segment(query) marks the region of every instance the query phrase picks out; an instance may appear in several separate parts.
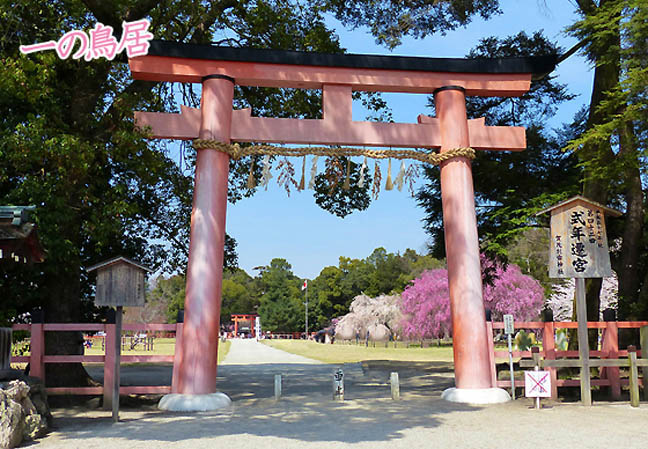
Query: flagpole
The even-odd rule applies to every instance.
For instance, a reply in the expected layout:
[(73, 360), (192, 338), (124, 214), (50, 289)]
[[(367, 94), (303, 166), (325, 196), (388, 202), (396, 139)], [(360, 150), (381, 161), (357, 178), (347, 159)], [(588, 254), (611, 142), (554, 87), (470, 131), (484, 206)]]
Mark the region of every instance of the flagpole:
[(305, 339), (308, 340), (308, 288), (307, 281), (305, 281), (306, 288), (305, 289)]

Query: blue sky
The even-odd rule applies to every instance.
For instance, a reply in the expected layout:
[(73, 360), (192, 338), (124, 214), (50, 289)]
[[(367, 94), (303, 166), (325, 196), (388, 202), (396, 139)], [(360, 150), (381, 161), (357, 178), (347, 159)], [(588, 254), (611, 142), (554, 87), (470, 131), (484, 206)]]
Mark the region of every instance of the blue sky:
[[(428, 238), (422, 228), (423, 212), (406, 190), (382, 191), (378, 200), (373, 201), (368, 210), (354, 213), (343, 220), (321, 209), (316, 205), (311, 191), (293, 192), (289, 199), (283, 190), (277, 186), (275, 175), (267, 191), (259, 190), (256, 195), (228, 207), (227, 220), (227, 232), (238, 241), (239, 266), (252, 275), (256, 274), (252, 267), (268, 264), (272, 258), (281, 257), (289, 262), (298, 277), (314, 279), (325, 266), (337, 265), (339, 256), (363, 258), (369, 255), (374, 248), (382, 246), (391, 252), (403, 252), (407, 247), (423, 252)], [(342, 45), (351, 53), (391, 54), (434, 57), (462, 57), (484, 37), (493, 35), (503, 37), (525, 31), (529, 34), (542, 29), (549, 38), (557, 41), (566, 50), (576, 42), (563, 34), (563, 29), (575, 21), (572, 5), (564, 0), (530, 1), (502, 1), (503, 14), (486, 22), (477, 19), (465, 29), (420, 40), (407, 39), (392, 52), (375, 44), (373, 38), (364, 30), (346, 30), (332, 18), (329, 23), (338, 33)], [(589, 101), (592, 79), (591, 69), (583, 57), (575, 56), (560, 65), (556, 73), (559, 81), (568, 85), (571, 92), (578, 95), (576, 99), (562, 106), (553, 125), (570, 120), (578, 109)], [(415, 123), (418, 114), (431, 112), (426, 108), (427, 96), (412, 94), (388, 94), (384, 95), (393, 111), (395, 121)], [(365, 114), (361, 107), (354, 105), (354, 119), (362, 120)], [(385, 180), (386, 162), (382, 168)], [(295, 161), (296, 167), (300, 169), (299, 161)]]

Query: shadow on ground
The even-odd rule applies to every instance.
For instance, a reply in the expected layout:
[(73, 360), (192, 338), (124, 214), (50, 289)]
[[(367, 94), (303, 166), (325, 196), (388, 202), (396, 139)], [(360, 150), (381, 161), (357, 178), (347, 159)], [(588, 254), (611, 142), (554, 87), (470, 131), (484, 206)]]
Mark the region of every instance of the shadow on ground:
[[(160, 441), (170, 443), (198, 438), (246, 435), (283, 438), (307, 442), (342, 442), (346, 443), (390, 441), (402, 438), (405, 430), (417, 427), (433, 428), (441, 424), (441, 416), (447, 413), (480, 410), (478, 407), (449, 403), (440, 399), (440, 392), (453, 384), (451, 366), (444, 364), (409, 365), (405, 362), (374, 361), (363, 364), (341, 364), (345, 374), (345, 402), (332, 401), (333, 371), (341, 365), (310, 364), (223, 365), (219, 367), (218, 385), (220, 390), (229, 395), (234, 402), (232, 407), (225, 411), (189, 414), (164, 412), (153, 409), (149, 404), (134, 411), (126, 406), (122, 410), (122, 422), (112, 426), (108, 412), (73, 409), (56, 411), (57, 439), (62, 442), (77, 446), (81, 440), (92, 441), (109, 438), (127, 438), (129, 442)], [(163, 385), (165, 380), (170, 381), (170, 366), (167, 373), (159, 366), (135, 367), (122, 367), (123, 383), (132, 385), (143, 379), (156, 380)], [(389, 375), (393, 371), (399, 371), (402, 400), (394, 401), (390, 398)], [(280, 401), (274, 401), (274, 374), (282, 374), (284, 395)]]

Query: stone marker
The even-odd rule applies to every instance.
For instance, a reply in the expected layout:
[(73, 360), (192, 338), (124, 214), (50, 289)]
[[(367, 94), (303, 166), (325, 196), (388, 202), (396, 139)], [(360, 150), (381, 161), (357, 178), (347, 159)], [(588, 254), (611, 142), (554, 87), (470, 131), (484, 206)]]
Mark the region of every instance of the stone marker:
[(391, 392), (391, 396), (393, 400), (399, 400), (400, 398), (399, 373), (395, 372), (391, 372), (390, 376)]
[(275, 400), (279, 400), (281, 398), (282, 392), (282, 375), (277, 373), (274, 377), (274, 392)]
[(334, 372), (333, 379), (333, 399), (339, 401), (344, 401), (344, 374), (342, 369), (338, 369)]

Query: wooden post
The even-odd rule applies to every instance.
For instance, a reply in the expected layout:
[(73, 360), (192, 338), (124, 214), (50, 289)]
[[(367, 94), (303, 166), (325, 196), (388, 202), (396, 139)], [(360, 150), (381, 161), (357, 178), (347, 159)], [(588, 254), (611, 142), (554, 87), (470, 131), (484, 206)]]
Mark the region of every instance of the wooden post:
[[(555, 360), (555, 338), (554, 325), (553, 321), (548, 321), (544, 323), (543, 338), (543, 347), (546, 360)], [(551, 397), (554, 401), (558, 398), (557, 391), (557, 369), (553, 367), (546, 368), (550, 372), (551, 388)]]
[[(604, 331), (601, 350), (608, 353), (607, 359), (618, 359), (618, 354), (619, 350), (618, 345), (618, 325), (616, 321), (606, 321), (606, 327)], [(621, 397), (621, 393), (620, 372), (619, 367), (601, 367), (601, 377), (610, 380), (610, 394), (612, 399), (619, 400)]]
[(282, 375), (277, 373), (274, 377), (274, 394), (275, 400), (279, 401), (282, 395)]
[(120, 365), (121, 347), (119, 343), (121, 335), (123, 308), (122, 306), (116, 306), (115, 325), (115, 350), (113, 370), (114, 374), (112, 393), (112, 419), (115, 423), (119, 421), (119, 404), (120, 382)]
[(630, 403), (632, 407), (639, 407), (639, 396), (638, 373), (637, 362), (636, 347), (631, 345), (627, 347), (628, 353), (628, 357), (630, 368), (629, 384), (630, 392)]
[[(648, 326), (642, 326), (640, 329), (641, 356), (642, 359), (648, 359)], [(644, 400), (648, 400), (648, 367), (644, 366), (642, 369), (642, 381)]]
[(400, 395), (399, 376), (397, 372), (391, 372), (390, 377), (391, 392), (391, 396), (393, 400), (398, 400), (400, 399)]
[(44, 330), (44, 326), (42, 322), (37, 323), (33, 322), (30, 329), (31, 334), (30, 339), (30, 374), (31, 376), (40, 378), (45, 385), (45, 372), (44, 355), (45, 351)]
[(583, 405), (588, 406), (592, 406), (591, 396), (591, 392), (589, 364), (589, 347), (587, 331), (587, 320), (585, 296), (585, 282), (584, 278), (575, 278), (576, 289), (578, 332), (578, 343), (581, 366), (580, 375), (581, 397)]
[(116, 326), (114, 323), (109, 323), (105, 325), (105, 331), (106, 335), (104, 337), (105, 344), (104, 359), (104, 371), (103, 394), (103, 410), (112, 410), (112, 405), (113, 399), (112, 390), (114, 383), (114, 363), (116, 351), (116, 347), (120, 344), (115, 332)]

